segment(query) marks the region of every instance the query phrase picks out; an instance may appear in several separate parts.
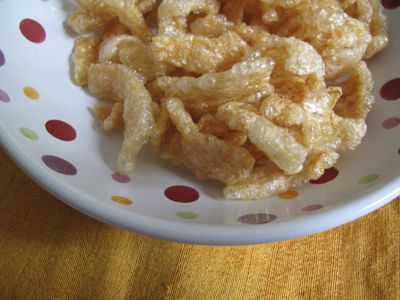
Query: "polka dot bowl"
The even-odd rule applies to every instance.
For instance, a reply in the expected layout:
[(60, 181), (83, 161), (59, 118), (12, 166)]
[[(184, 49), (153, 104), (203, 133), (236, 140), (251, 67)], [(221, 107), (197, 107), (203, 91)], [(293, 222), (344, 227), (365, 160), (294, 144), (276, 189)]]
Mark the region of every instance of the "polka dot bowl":
[(374, 75), (376, 103), (368, 119), (368, 133), (362, 144), (357, 150), (342, 156), (337, 166), (326, 171), (323, 177), (296, 191), (290, 191), (272, 198), (258, 201), (227, 201), (222, 198), (221, 185), (210, 181), (199, 181), (186, 172), (160, 159), (147, 147), (141, 152), (135, 175), (131, 178), (114, 174), (113, 169), (121, 139), (120, 133), (104, 134), (97, 127), (88, 109), (97, 101), (79, 87), (74, 86), (70, 79), (70, 57), (74, 38), (63, 25), (66, 16), (74, 7), (73, 1), (39, 0), (0, 0), (0, 112), (0, 138), (2, 146), (29, 175), (46, 189), (69, 205), (100, 220), (126, 229), (164, 239), (205, 244), (250, 244), (290, 239), (332, 228), (375, 210), (400, 194), (400, 42), (400, 9), (390, 1), (385, 1), (391, 26), (391, 46), (368, 63)]

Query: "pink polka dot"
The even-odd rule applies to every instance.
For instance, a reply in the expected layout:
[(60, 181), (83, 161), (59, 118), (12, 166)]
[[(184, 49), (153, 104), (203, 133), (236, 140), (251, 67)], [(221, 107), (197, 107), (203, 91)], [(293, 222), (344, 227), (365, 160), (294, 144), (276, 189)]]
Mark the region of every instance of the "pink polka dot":
[(383, 6), (387, 9), (394, 9), (400, 6), (400, 1), (398, 0), (383, 0), (381, 1)]
[(42, 25), (36, 21), (31, 19), (25, 19), (20, 22), (20, 30), (24, 37), (28, 40), (34, 43), (42, 43), (46, 38), (46, 32)]
[(236, 220), (240, 223), (251, 224), (264, 224), (269, 223), (277, 219), (277, 216), (272, 214), (262, 213), (257, 213), (255, 214), (249, 214), (241, 216)]
[(121, 175), (117, 173), (113, 173), (112, 176), (112, 178), (116, 181), (120, 183), (128, 183), (132, 180), (131, 179), (129, 176), (125, 175)]
[(188, 186), (181, 185), (177, 185), (175, 186), (171, 186), (166, 189), (165, 189), (164, 193), (167, 198), (173, 201), (181, 203), (188, 203), (196, 201), (199, 199), (199, 194), (197, 190)]
[(392, 117), (387, 119), (382, 123), (382, 126), (386, 129), (391, 129), (397, 127), (400, 123), (400, 118), (396, 117)]
[(385, 83), (380, 90), (380, 94), (383, 99), (391, 101), (392, 100), (396, 100), (400, 98), (400, 78), (395, 78)]
[(307, 206), (302, 209), (302, 211), (307, 212), (318, 210), (322, 208), (323, 206), (324, 205), (317, 204), (314, 204)]
[(332, 167), (328, 169), (325, 169), (324, 173), (319, 179), (315, 180), (310, 180), (310, 183), (313, 184), (321, 184), (326, 183), (333, 180), (338, 176), (339, 172), (335, 167)]
[(45, 126), (47, 131), (54, 137), (63, 141), (71, 141), (75, 139), (77, 135), (75, 130), (72, 126), (65, 122), (60, 120), (50, 120), (46, 122)]
[(5, 58), (4, 54), (0, 48), (0, 67), (4, 65), (5, 63)]
[(77, 170), (74, 165), (73, 165), (69, 162), (59, 157), (51, 155), (43, 155), (42, 160), (47, 167), (58, 173), (65, 175), (73, 175), (77, 174)]
[(5, 103), (10, 102), (10, 98), (9, 96), (4, 90), (0, 89), (0, 101), (5, 102)]

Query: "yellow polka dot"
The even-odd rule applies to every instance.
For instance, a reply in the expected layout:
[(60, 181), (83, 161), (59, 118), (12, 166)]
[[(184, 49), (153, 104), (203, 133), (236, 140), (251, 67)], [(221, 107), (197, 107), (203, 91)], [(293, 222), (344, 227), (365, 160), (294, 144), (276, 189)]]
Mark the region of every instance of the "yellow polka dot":
[(32, 100), (36, 100), (40, 97), (39, 92), (35, 89), (31, 87), (28, 86), (23, 88), (23, 93), (24, 91), (25, 96)]
[(290, 200), (296, 198), (299, 194), (298, 192), (293, 190), (289, 190), (289, 191), (281, 193), (278, 195), (280, 199), (286, 200)]
[(119, 196), (112, 196), (111, 199), (115, 202), (119, 203), (120, 204), (126, 205), (130, 205), (134, 202), (133, 201), (125, 197)]

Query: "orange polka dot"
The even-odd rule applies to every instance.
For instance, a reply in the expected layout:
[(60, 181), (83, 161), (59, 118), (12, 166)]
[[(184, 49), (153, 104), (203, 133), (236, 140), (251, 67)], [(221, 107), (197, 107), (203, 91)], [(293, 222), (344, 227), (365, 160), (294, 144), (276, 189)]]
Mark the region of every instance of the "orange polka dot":
[(35, 89), (31, 87), (28, 86), (23, 88), (23, 93), (24, 91), (25, 96), (32, 100), (36, 100), (40, 97), (39, 92)]
[(115, 202), (116, 202), (120, 204), (126, 205), (130, 205), (133, 204), (133, 201), (125, 197), (119, 196), (112, 196), (111, 199)]
[(300, 194), (296, 191), (290, 190), (289, 191), (281, 193), (278, 195), (280, 199), (286, 200), (290, 200), (295, 198)]

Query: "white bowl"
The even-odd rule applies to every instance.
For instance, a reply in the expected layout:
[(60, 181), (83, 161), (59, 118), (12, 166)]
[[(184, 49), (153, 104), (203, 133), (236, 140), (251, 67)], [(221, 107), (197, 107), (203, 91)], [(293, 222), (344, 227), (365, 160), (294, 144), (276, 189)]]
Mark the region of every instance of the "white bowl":
[[(59, 0), (39, 1), (26, 0), (22, 1), (0, 0), (0, 136), (1, 144), (20, 166), (47, 190), (69, 205), (104, 222), (147, 235), (171, 240), (205, 244), (248, 244), (290, 239), (329, 229), (364, 215), (380, 207), (400, 194), (400, 126), (396, 126), (400, 120), (400, 100), (386, 101), (380, 95), (379, 90), (386, 82), (400, 76), (400, 30), (400, 8), (386, 11), (391, 24), (391, 46), (369, 62), (375, 81), (376, 103), (368, 118), (368, 133), (360, 147), (355, 151), (343, 155), (335, 168), (340, 171), (335, 179), (324, 184), (310, 184), (298, 191), (299, 195), (287, 201), (278, 197), (257, 201), (227, 201), (222, 198), (221, 185), (210, 181), (199, 181), (190, 174), (160, 159), (148, 147), (141, 152), (135, 175), (129, 183), (124, 183), (128, 178), (112, 178), (113, 170), (121, 139), (120, 134), (105, 134), (98, 129), (88, 109), (97, 101), (71, 82), (69, 59), (75, 38), (67, 32), (63, 24), (67, 14), (73, 7), (72, 2)], [(36, 20), (43, 28), (47, 36), (36, 30), (33, 35), (25, 30), (36, 26), (26, 19)], [(167, 196), (173, 198), (179, 196), (184, 203), (170, 200)], [(184, 188), (170, 186), (186, 186), (186, 193), (182, 193)], [(38, 91), (37, 96), (29, 87)], [(397, 93), (400, 98), (399, 84)]]

